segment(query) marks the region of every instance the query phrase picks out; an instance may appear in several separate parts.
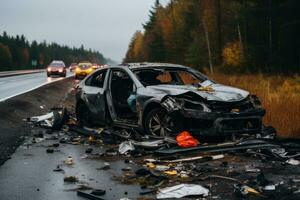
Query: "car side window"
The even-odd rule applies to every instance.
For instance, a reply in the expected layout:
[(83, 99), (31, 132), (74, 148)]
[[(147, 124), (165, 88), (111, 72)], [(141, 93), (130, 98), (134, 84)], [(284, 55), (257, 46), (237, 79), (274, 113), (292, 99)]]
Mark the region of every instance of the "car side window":
[(89, 77), (91, 78), (87, 80), (86, 84), (90, 86), (96, 87), (103, 88), (106, 74), (107, 74), (107, 70), (102, 70), (96, 73), (91, 77)]

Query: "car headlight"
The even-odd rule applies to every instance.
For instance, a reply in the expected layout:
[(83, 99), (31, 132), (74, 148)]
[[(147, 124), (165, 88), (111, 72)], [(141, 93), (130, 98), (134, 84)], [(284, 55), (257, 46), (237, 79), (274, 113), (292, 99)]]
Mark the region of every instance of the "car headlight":
[(187, 109), (200, 111), (205, 112), (211, 112), (211, 110), (205, 103), (201, 102), (196, 102), (185, 99), (180, 98), (176, 98), (168, 97), (163, 101), (162, 106), (167, 109), (168, 112), (173, 111), (180, 110), (184, 108)]
[(63, 72), (63, 69), (59, 69), (59, 72)]
[(51, 72), (51, 68), (49, 66), (47, 69), (48, 72)]
[(80, 68), (77, 67), (75, 70), (76, 72), (80, 72), (81, 71)]

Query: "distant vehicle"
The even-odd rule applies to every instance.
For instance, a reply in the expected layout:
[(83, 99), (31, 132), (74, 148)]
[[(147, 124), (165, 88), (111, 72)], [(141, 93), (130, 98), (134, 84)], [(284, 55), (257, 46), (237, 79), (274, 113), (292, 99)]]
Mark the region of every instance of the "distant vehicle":
[(96, 63), (93, 63), (92, 65), (93, 69), (99, 69), (100, 67), (100, 65)]
[(47, 68), (47, 77), (50, 77), (52, 75), (58, 75), (62, 77), (66, 77), (66, 67), (64, 62), (59, 60), (55, 60), (51, 62)]
[(73, 72), (76, 68), (78, 65), (77, 63), (72, 63), (69, 67), (70, 72)]
[(88, 62), (80, 62), (75, 70), (75, 79), (82, 79), (91, 73), (95, 70), (93, 67), (92, 63)]
[(186, 130), (197, 136), (229, 136), (233, 134), (256, 134), (261, 133), (263, 128), (262, 119), (265, 113), (258, 98), (247, 91), (240, 89), (216, 83), (201, 73), (191, 68), (179, 65), (160, 63), (133, 63), (120, 66), (102, 68), (96, 71), (80, 83), (77, 88), (76, 99), (76, 116), (80, 126), (89, 126), (94, 124), (105, 125), (110, 125), (137, 129), (149, 135), (165, 137), (163, 136), (176, 135), (182, 131)]

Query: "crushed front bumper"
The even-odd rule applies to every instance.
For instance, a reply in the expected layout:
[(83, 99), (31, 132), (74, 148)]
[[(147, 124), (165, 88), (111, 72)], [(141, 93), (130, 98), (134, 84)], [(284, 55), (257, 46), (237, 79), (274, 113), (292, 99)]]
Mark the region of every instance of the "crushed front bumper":
[(184, 119), (183, 118), (184, 127), (188, 127), (189, 131), (196, 135), (213, 136), (220, 135), (243, 134), (247, 133), (248, 134), (254, 134), (261, 133), (263, 125), (262, 118), (265, 114), (265, 109), (257, 109), (249, 111), (242, 112), (236, 113), (207, 112), (203, 112), (196, 110), (184, 109), (182, 112)]

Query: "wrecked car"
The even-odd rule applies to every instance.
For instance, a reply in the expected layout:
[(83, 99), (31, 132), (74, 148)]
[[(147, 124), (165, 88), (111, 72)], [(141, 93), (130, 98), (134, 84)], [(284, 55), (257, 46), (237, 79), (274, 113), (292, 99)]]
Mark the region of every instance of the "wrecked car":
[(101, 125), (105, 125), (127, 128), (134, 128), (148, 135), (157, 136), (177, 135), (180, 131), (185, 130), (190, 131), (193, 135), (204, 136), (214, 136), (238, 134), (256, 134), (261, 133), (263, 127), (262, 120), (265, 113), (258, 98), (247, 91), (232, 87), (219, 84), (197, 71), (191, 68), (179, 65), (156, 63), (133, 63), (113, 67), (109, 67), (98, 70), (84, 79), (77, 87), (76, 98), (76, 115), (79, 125), (84, 126)]

